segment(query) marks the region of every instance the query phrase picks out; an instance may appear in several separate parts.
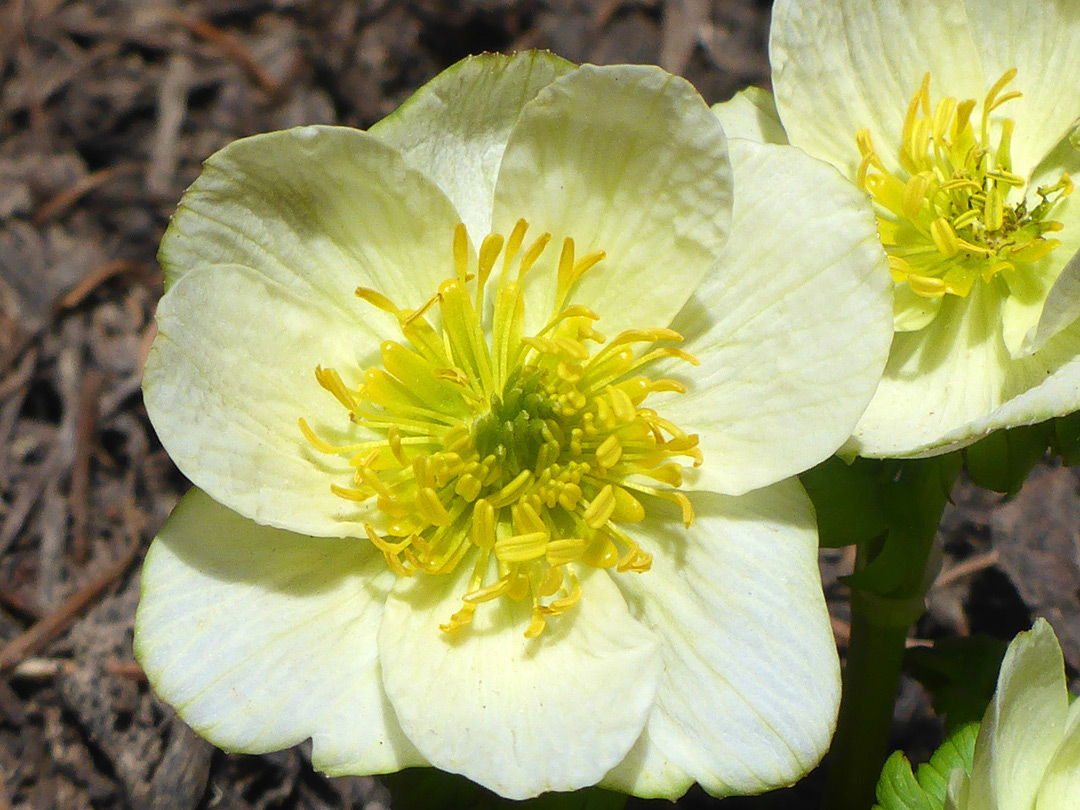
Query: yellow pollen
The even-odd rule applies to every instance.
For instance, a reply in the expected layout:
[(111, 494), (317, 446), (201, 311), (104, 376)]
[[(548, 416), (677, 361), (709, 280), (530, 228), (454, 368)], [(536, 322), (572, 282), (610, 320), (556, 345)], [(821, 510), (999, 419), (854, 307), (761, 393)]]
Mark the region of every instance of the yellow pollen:
[[(679, 348), (656, 344), (681, 342), (683, 336), (665, 327), (627, 330), (608, 341), (593, 327), (599, 316), (581, 304), (567, 304), (578, 281), (606, 258), (601, 250), (577, 256), (574, 240), (564, 239), (552, 281), (555, 293), (551, 316), (539, 332), (525, 337), (524, 276), (536, 267), (552, 237), (546, 232), (527, 245), (524, 219), (507, 236), (488, 234), (473, 260), (465, 225), (457, 225), (452, 238), (452, 275), (418, 309), (401, 308), (377, 291), (359, 287), (355, 295), (397, 318), (403, 338), (380, 345), (381, 364), (358, 374), (359, 384), (350, 386), (336, 369), (316, 368), (316, 380), (346, 409), (348, 422), (363, 430), (363, 440), (345, 445), (325, 441), (304, 418), (298, 421), (301, 436), (320, 453), (348, 455), (353, 477), (329, 485), (335, 495), (353, 502), (373, 501), (381, 518), (364, 525), (364, 534), (398, 576), (451, 574), (465, 561), (472, 568), (459, 610), (439, 626), (450, 634), (469, 626), (479, 605), (496, 599), (531, 600), (531, 619), (523, 631), (529, 639), (540, 635), (551, 620), (572, 609), (583, 597), (579, 574), (583, 567), (613, 569), (621, 574), (648, 572), (653, 558), (621, 527), (644, 521), (648, 505), (664, 500), (676, 505), (686, 526), (693, 522), (693, 506), (681, 491), (682, 459), (699, 466), (703, 459), (696, 435), (689, 435), (642, 404), (652, 393), (686, 393), (681, 382), (641, 374), (652, 361), (673, 357), (697, 366), (697, 359)], [(494, 302), (485, 307), (485, 287), (503, 256), (493, 292)], [(427, 317), (437, 308), (441, 319), (434, 326)]]
[(974, 121), (977, 101), (944, 97), (931, 105), (928, 72), (908, 105), (894, 169), (887, 168), (866, 128), (854, 134), (861, 158), (856, 177), (859, 186), (870, 193), (875, 205), (881, 239), (888, 254), (893, 281), (921, 297), (968, 296), (975, 283), (1001, 283), (1003, 291), (1027, 266), (1046, 257), (1060, 242), (1043, 235), (1061, 229), (1063, 224), (1050, 218), (1055, 206), (1072, 191), (1072, 182), (1066, 173), (1052, 186), (1029, 189), (1024, 178), (1012, 172), (1011, 144), (1015, 126), (1013, 119), (1000, 120), (996, 147), (991, 140), (991, 113), (1022, 94), (1004, 90), (1018, 73), (1013, 67), (990, 88)]

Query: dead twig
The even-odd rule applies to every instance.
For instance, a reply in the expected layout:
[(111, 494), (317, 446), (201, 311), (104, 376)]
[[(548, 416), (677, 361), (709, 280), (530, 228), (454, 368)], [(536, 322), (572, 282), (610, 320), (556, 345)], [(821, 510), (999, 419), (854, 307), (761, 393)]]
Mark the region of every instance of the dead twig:
[(932, 587), (941, 588), (959, 579), (994, 565), (999, 561), (999, 553), (997, 548), (983, 554), (975, 556), (944, 571), (938, 576)]
[(69, 498), (73, 524), (72, 529), (72, 555), (77, 564), (84, 564), (89, 557), (88, 520), (88, 507), (91, 452), (98, 413), (98, 402), (105, 375), (100, 370), (90, 370), (83, 379), (79, 395), (79, 410), (76, 427), (75, 450)]
[[(13, 680), (45, 680), (74, 672), (77, 666), (75, 661), (70, 659), (31, 657), (21, 661), (10, 670), (9, 677)], [(106, 659), (101, 669), (106, 673), (134, 681), (145, 681), (147, 676), (137, 661), (115, 658)]]
[(0, 529), (0, 554), (4, 553), (13, 541), (22, 527), (31, 510), (40, 497), (48, 481), (58, 475), (63, 467), (65, 452), (59, 441), (52, 449), (44, 462), (39, 465), (22, 483), (16, 495), (15, 500)]
[(141, 164), (129, 163), (105, 168), (85, 175), (70, 187), (60, 192), (40, 207), (31, 220), (32, 225), (39, 227), (63, 213), (85, 195), (118, 176), (140, 172), (143, 168)]
[(127, 259), (117, 259), (108, 262), (94, 269), (68, 291), (58, 302), (56, 309), (63, 310), (77, 307), (92, 291), (105, 282), (116, 276), (126, 272), (143, 269), (145, 265), (143, 263)]
[(163, 8), (162, 12), (164, 16), (199, 37), (216, 46), (248, 72), (262, 90), (275, 98), (282, 90), (281, 84), (271, 76), (237, 38), (204, 20), (173, 8)]
[(98, 596), (126, 571), (136, 556), (141, 545), (138, 539), (133, 539), (122, 556), (90, 581), (62, 602), (59, 607), (36, 623), (25, 632), (11, 641), (0, 650), (0, 673), (8, 670), (58, 636), (68, 628)]

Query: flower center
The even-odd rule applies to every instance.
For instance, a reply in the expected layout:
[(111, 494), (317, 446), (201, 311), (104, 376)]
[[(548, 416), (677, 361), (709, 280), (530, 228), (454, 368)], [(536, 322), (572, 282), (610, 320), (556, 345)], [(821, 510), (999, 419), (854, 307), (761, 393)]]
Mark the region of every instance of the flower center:
[(988, 284), (999, 274), (1008, 284), (1029, 265), (1049, 255), (1061, 242), (1043, 235), (1062, 229), (1062, 223), (1049, 219), (1053, 209), (1074, 187), (1066, 173), (1055, 185), (1035, 188), (1036, 203), (1026, 197), (1026, 179), (1012, 172), (1011, 148), (1014, 120), (1004, 119), (996, 149), (991, 144), (989, 118), (991, 111), (1022, 94), (1016, 91), (1001, 92), (1016, 75), (1015, 67), (1006, 72), (992, 87), (983, 102), (978, 131), (971, 121), (976, 101), (943, 97), (931, 108), (928, 72), (909, 103), (899, 153), (900, 169), (893, 173), (886, 168), (872, 144), (868, 129), (858, 130), (856, 139), (862, 158), (857, 177), (859, 186), (870, 193), (876, 205), (879, 233), (888, 255), (893, 278), (897, 284), (906, 282), (915, 295), (938, 299), (946, 295), (968, 296), (977, 278)]
[[(643, 376), (639, 370), (660, 358), (675, 357), (696, 365), (696, 359), (680, 349), (655, 343), (682, 341), (680, 334), (664, 328), (626, 330), (594, 352), (606, 340), (593, 326), (599, 317), (584, 305), (564, 306), (574, 284), (605, 256), (601, 251), (575, 259), (573, 240), (565, 239), (558, 265), (552, 318), (535, 336), (523, 337), (524, 312), (523, 279), (550, 243), (546, 233), (522, 251), (527, 224), (520, 219), (508, 239), (493, 233), (482, 242), (475, 272), (470, 269), (465, 225), (456, 227), (453, 248), (456, 277), (442, 283), (437, 294), (415, 311), (401, 309), (373, 290), (358, 288), (357, 296), (397, 317), (404, 341), (381, 344), (382, 366), (368, 368), (358, 389), (349, 388), (334, 369), (316, 368), (317, 381), (348, 410), (351, 421), (382, 437), (349, 446), (333, 446), (317, 436), (302, 418), (298, 424), (306, 439), (321, 452), (348, 455), (354, 472), (350, 486), (330, 485), (337, 496), (361, 502), (373, 499), (385, 519), (382, 531), (365, 523), (365, 535), (383, 554), (389, 567), (401, 576), (449, 574), (469, 556), (473, 569), (462, 607), (440, 628), (450, 633), (468, 625), (480, 603), (502, 597), (517, 601), (532, 597), (532, 619), (524, 635), (538, 637), (549, 618), (567, 611), (582, 598), (575, 566), (646, 572), (653, 559), (619, 525), (642, 521), (650, 497), (678, 504), (687, 527), (694, 518), (690, 502), (681, 491), (683, 457), (702, 463), (697, 440), (641, 404), (652, 392), (685, 392), (679, 381)], [(500, 255), (504, 258), (487, 331), (483, 323), (485, 285)], [(426, 317), (436, 306), (442, 319), (437, 328)]]

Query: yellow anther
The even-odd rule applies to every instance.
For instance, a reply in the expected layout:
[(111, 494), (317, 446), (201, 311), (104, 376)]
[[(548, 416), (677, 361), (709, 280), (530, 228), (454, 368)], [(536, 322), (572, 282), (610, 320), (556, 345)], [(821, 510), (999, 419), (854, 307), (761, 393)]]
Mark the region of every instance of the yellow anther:
[(546, 620), (542, 612), (537, 608), (533, 613), (532, 618), (528, 627), (524, 634), (526, 638), (535, 638), (541, 635), (546, 625)]
[(459, 611), (452, 615), (451, 619), (447, 623), (439, 625), (441, 631), (452, 634), (460, 630), (471, 622), (475, 614), (475, 605), (470, 603), (464, 605)]
[(528, 248), (522, 258), (517, 281), (520, 283), (528, 272), (539, 258), (552, 238), (550, 233), (544, 233)]
[(966, 211), (952, 221), (952, 226), (955, 232), (967, 227), (979, 219), (979, 213), (978, 209), (972, 208)]
[(493, 600), (505, 594), (509, 588), (510, 582), (508, 579), (501, 579), (492, 584), (467, 593), (462, 597), (462, 601), (469, 604), (477, 604)]
[(514, 479), (499, 490), (499, 492), (489, 497), (489, 500), (493, 507), (500, 508), (517, 500), (533, 480), (533, 473), (529, 470), (522, 470)]
[(332, 493), (344, 499), (357, 502), (367, 501), (375, 494), (373, 490), (367, 489), (358, 489), (342, 487), (331, 483), (330, 488)]
[(414, 504), (418, 513), (428, 522), (436, 526), (449, 526), (451, 521), (450, 515), (440, 500), (435, 490), (431, 487), (421, 487), (415, 497)]
[(570, 592), (564, 597), (552, 601), (546, 608), (546, 612), (553, 615), (557, 615), (566, 611), (578, 603), (582, 596), (582, 590), (576, 578), (575, 579), (571, 573), (570, 578), (572, 583)]
[(613, 487), (615, 505), (611, 519), (620, 523), (636, 523), (642, 521), (645, 517), (645, 509), (641, 502), (623, 487)]
[(983, 221), (985, 226), (988, 231), (996, 231), (1001, 229), (1004, 223), (1004, 199), (999, 189), (995, 186), (987, 192), (983, 212)]
[(595, 455), (597, 462), (601, 467), (610, 468), (614, 466), (618, 461), (622, 454), (623, 450), (622, 446), (617, 436), (613, 434), (609, 434), (605, 440), (598, 446)]
[(616, 565), (619, 557), (618, 549), (609, 536), (603, 532), (597, 532), (586, 548), (582, 556), (582, 561), (590, 566), (600, 568), (610, 568)]
[(546, 532), (533, 532), (526, 534), (510, 536), (496, 540), (494, 546), (495, 554), (500, 561), (507, 563), (516, 563), (527, 562), (545, 556), (550, 535)]
[(522, 501), (511, 508), (512, 521), (518, 532), (524, 534), (547, 533), (547, 529), (537, 510), (528, 501)]
[(587, 542), (584, 538), (562, 538), (557, 540), (553, 540), (548, 543), (545, 554), (548, 565), (559, 566), (581, 559), (585, 553)]
[(636, 411), (630, 397), (622, 390), (614, 386), (608, 386), (607, 393), (614, 415), (619, 422), (624, 424), (633, 421)]
[(615, 510), (615, 499), (612, 485), (608, 484), (599, 491), (582, 514), (582, 518), (588, 526), (594, 529), (598, 529), (605, 525)]
[(961, 249), (956, 235), (948, 221), (943, 217), (939, 217), (930, 224), (930, 234), (937, 249), (944, 257), (949, 258), (955, 255)]
[(910, 219), (914, 220), (922, 209), (925, 202), (931, 176), (927, 173), (922, 172), (912, 176), (905, 185), (902, 204), (904, 214)]
[[(563, 570), (559, 565), (555, 565), (549, 568), (543, 576), (539, 589), (539, 596), (544, 597), (548, 597), (552, 596), (558, 592), (562, 586), (563, 580)], [(547, 557), (550, 563), (550, 543)]]
[(888, 255), (888, 261), (893, 281), (899, 283), (905, 281), (912, 272), (912, 269), (908, 262), (898, 256)]
[(337, 371), (331, 368), (324, 369), (317, 365), (315, 373), (316, 379), (323, 388), (329, 392), (350, 412), (355, 412), (360, 408), (355, 396), (345, 385)]
[(932, 130), (932, 136), (935, 143), (940, 143), (944, 138), (947, 133), (949, 125), (957, 107), (957, 99), (949, 97), (943, 97), (938, 103), (934, 111)]
[(355, 295), (371, 304), (381, 310), (400, 318), (404, 314), (402, 310), (391, 302), (388, 298), (374, 290), (368, 288), (358, 287), (355, 291)]
[(941, 279), (919, 275), (912, 273), (906, 279), (912, 292), (918, 295), (929, 298), (942, 298), (946, 292), (946, 285)]

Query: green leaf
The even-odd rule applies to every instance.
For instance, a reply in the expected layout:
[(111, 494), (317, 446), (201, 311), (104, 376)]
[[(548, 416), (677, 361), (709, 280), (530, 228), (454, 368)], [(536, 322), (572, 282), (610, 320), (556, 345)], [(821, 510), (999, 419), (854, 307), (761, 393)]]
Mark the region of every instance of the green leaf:
[(941, 810), (942, 804), (934, 804), (931, 798), (919, 784), (912, 770), (911, 763), (902, 752), (898, 751), (892, 754), (886, 762), (876, 789), (877, 804), (873, 810)]
[(864, 542), (882, 534), (888, 528), (881, 502), (880, 489), (884, 466), (880, 461), (857, 458), (850, 464), (834, 456), (798, 476), (813, 502), (817, 515), (820, 543), (822, 547), (834, 548)]
[(381, 777), (391, 793), (394, 810), (430, 810), (435, 807), (444, 810), (549, 810), (622, 810), (628, 797), (622, 794), (597, 788), (589, 788), (569, 793), (547, 793), (528, 801), (514, 801), (505, 799), (462, 776), (448, 773), (432, 768), (414, 768)]
[(973, 482), (984, 488), (1008, 494), (1015, 494), (1020, 488), (1031, 470), (1045, 455), (1048, 446), (1055, 437), (1055, 424), (1051, 421), (1038, 424), (996, 431), (965, 449), (964, 453), (967, 470)]
[(979, 722), (963, 724), (949, 735), (926, 763), (919, 766), (917, 776), (919, 785), (933, 801), (933, 807), (938, 808), (944, 805), (950, 773), (956, 768), (962, 768), (969, 776), (972, 772), (974, 750), (979, 728)]
[(841, 580), (849, 586), (878, 596), (901, 599), (921, 595), (924, 591), (925, 562), (935, 538), (937, 526), (960, 468), (961, 458), (958, 452), (925, 459), (905, 459), (883, 469), (892, 471), (890, 476), (880, 487), (881, 506), (888, 526), (888, 531), (881, 549), (866, 567)]
[(928, 690), (935, 712), (946, 717), (946, 729), (951, 730), (961, 725), (981, 720), (987, 705), (993, 696), (1002, 659), (1007, 647), (1006, 642), (982, 634), (968, 637), (939, 639), (932, 648), (916, 648), (908, 651), (905, 658), (906, 670)]
[(1080, 465), (1080, 411), (1053, 420), (1054, 433), (1053, 438), (1052, 451), (1061, 457), (1064, 464), (1068, 466), (1075, 466)]
[(947, 738), (932, 756), (929, 762), (919, 766), (916, 776), (908, 759), (902, 752), (896, 751), (886, 762), (876, 789), (877, 803), (873, 810), (943, 810), (949, 775), (954, 768), (961, 768), (970, 775), (972, 768), (974, 748), (979, 726), (976, 722), (961, 727)]

